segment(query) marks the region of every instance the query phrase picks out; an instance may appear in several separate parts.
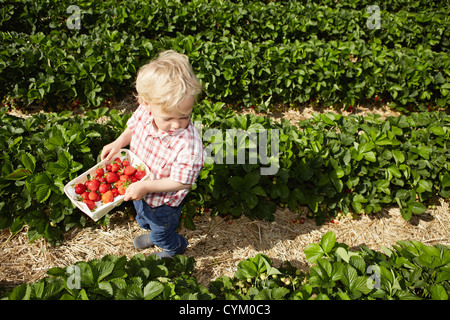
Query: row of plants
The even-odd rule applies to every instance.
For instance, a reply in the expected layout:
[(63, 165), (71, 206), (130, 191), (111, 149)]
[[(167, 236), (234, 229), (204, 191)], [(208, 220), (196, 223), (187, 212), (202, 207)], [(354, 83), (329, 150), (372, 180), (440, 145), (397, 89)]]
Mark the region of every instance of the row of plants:
[(390, 49), (376, 41), (370, 44), (360, 41), (322, 41), (314, 37), (306, 42), (290, 41), (275, 46), (272, 41), (255, 44), (226, 37), (220, 42), (209, 42), (190, 36), (181, 35), (175, 38), (162, 38), (154, 41), (115, 31), (92, 35), (83, 35), (67, 38), (55, 31), (48, 35), (42, 34), (19, 36), (3, 32), (3, 39), (8, 49), (1, 52), (1, 60), (4, 104), (10, 106), (14, 99), (19, 100), (19, 106), (26, 110), (26, 104), (48, 105), (66, 109), (76, 107), (80, 103), (98, 106), (104, 102), (106, 97), (119, 98), (132, 91), (131, 84), (139, 67), (159, 52), (168, 49), (174, 49), (188, 55), (203, 86), (205, 95), (209, 99), (247, 106), (256, 105), (258, 109), (266, 111), (277, 104), (296, 105), (314, 100), (324, 105), (336, 104), (348, 107), (357, 103), (377, 99), (389, 102), (389, 106), (404, 110), (408, 108), (426, 110), (428, 106), (447, 107), (450, 87), (448, 80), (450, 61), (447, 54), (432, 51), (419, 46), (415, 49), (404, 48)]
[[(89, 34), (93, 30), (108, 29), (140, 35), (152, 40), (163, 36), (176, 37), (178, 32), (184, 35), (198, 36), (210, 41), (217, 41), (224, 36), (231, 36), (240, 41), (258, 42), (272, 40), (276, 43), (283, 43), (283, 39), (295, 39), (305, 42), (315, 35), (320, 39), (332, 40), (336, 39), (343, 40), (359, 39), (368, 41), (375, 37), (379, 39), (390, 48), (397, 46), (411, 47), (420, 44), (435, 51), (447, 51), (450, 44), (446, 30), (450, 24), (447, 6), (439, 2), (432, 6), (427, 5), (416, 12), (420, 1), (412, 1), (395, 8), (383, 3), (379, 7), (382, 18), (383, 33), (374, 28), (367, 28), (366, 23), (373, 13), (366, 11), (373, 3), (351, 1), (347, 3), (356, 6), (346, 6), (346, 2), (332, 3), (312, 3), (305, 1), (290, 1), (285, 3), (256, 1), (229, 1), (217, 0), (213, 1), (199, 0), (194, 1), (158, 0), (150, 4), (139, 0), (130, 0), (119, 3), (110, 1), (95, 3), (88, 1), (77, 2), (82, 22), (76, 32)], [(42, 0), (33, 2), (24, 1), (7, 3), (2, 9), (2, 20), (0, 20), (0, 30), (31, 34), (38, 32), (49, 33), (53, 30), (68, 34), (75, 33), (67, 27), (67, 17), (75, 11), (67, 9), (73, 4), (69, 1), (60, 1), (57, 5)]]
[[(448, 80), (450, 61), (448, 57), (448, 7), (443, 6), (436, 11), (411, 12), (403, 10), (399, 12), (383, 12), (383, 26), (381, 30), (368, 28), (366, 24), (371, 15), (361, 8), (356, 10), (328, 5), (316, 6), (308, 3), (292, 2), (284, 5), (279, 2), (252, 2), (244, 7), (242, 2), (216, 1), (212, 3), (201, 1), (183, 2), (162, 0), (157, 4), (152, 2), (126, 1), (119, 5), (108, 2), (93, 4), (89, 2), (79, 4), (82, 14), (82, 29), (69, 29), (66, 24), (68, 3), (13, 2), (2, 9), (1, 37), (5, 50), (0, 51), (0, 92), (6, 105), (26, 108), (31, 103), (66, 109), (81, 104), (99, 107), (108, 98), (118, 98), (131, 91), (137, 69), (162, 50), (174, 49), (188, 55), (202, 83), (206, 98), (248, 107), (255, 104), (261, 111), (280, 104), (300, 104), (314, 100), (326, 105), (337, 104), (345, 107), (374, 98), (390, 102), (390, 106), (405, 110), (409, 108), (425, 110), (429, 106), (447, 107), (450, 84)], [(414, 28), (410, 27), (409, 21), (414, 21)]]
[(369, 249), (364, 246), (356, 250), (351, 250), (347, 244), (336, 242), (336, 235), (330, 231), (323, 235), (319, 243), (312, 243), (305, 248), (305, 254), (310, 266), (307, 272), (297, 269), (287, 260), (278, 269), (269, 258), (262, 254), (239, 262), (234, 277), (222, 276), (210, 282), (207, 288), (198, 283), (193, 273), (195, 262), (194, 258), (179, 255), (171, 259), (157, 260), (155, 256), (138, 254), (128, 259), (124, 256), (107, 255), (102, 258), (89, 261), (79, 261), (72, 266), (51, 268), (47, 272), (47, 277), (33, 283), (20, 285), (3, 295), (4, 300), (378, 300), (448, 300), (450, 292), (450, 248), (442, 245), (429, 246), (417, 241), (400, 241), (391, 248), (382, 247), (382, 252)]
[[(210, 214), (238, 218), (242, 215), (272, 222), (277, 205), (287, 206), (294, 212), (305, 206), (309, 208), (308, 217), (321, 224), (340, 214), (368, 214), (379, 211), (386, 206), (399, 206), (403, 217), (408, 221), (413, 214), (422, 214), (434, 197), (450, 198), (450, 143), (449, 116), (439, 112), (417, 113), (382, 120), (376, 116), (343, 116), (339, 114), (323, 114), (300, 122), (298, 126), (292, 125), (287, 121), (275, 122), (268, 118), (251, 115), (238, 115), (222, 103), (214, 103), (204, 100), (195, 109), (192, 118), (202, 136), (208, 158), (192, 190), (186, 198), (183, 223), (187, 228), (195, 228), (194, 217), (202, 212), (199, 208), (211, 208)], [(10, 116), (4, 107), (0, 114), (1, 173), (0, 178), (0, 229), (9, 229), (13, 234), (27, 226), (30, 241), (43, 237), (55, 245), (61, 242), (63, 233), (73, 227), (83, 227), (86, 223), (86, 216), (75, 208), (63, 191), (64, 185), (99, 162), (100, 149), (121, 134), (130, 115), (105, 108), (89, 110), (82, 116), (66, 111), (58, 113), (41, 113), (25, 118)], [(96, 120), (105, 115), (107, 119), (102, 125)], [(109, 213), (100, 223), (109, 224)]]
[[(306, 206), (311, 210), (306, 217), (315, 219), (318, 224), (324, 223), (331, 217), (349, 213), (368, 214), (379, 211), (386, 206), (399, 206), (403, 217), (408, 221), (413, 214), (422, 214), (435, 195), (448, 199), (450, 195), (450, 134), (449, 127), (450, 117), (444, 113), (414, 113), (408, 116), (389, 117), (383, 121), (378, 115), (360, 116), (344, 116), (332, 113), (317, 115), (311, 119), (299, 121), (298, 127), (283, 119), (279, 123), (264, 117), (257, 117), (250, 114), (238, 115), (221, 103), (205, 102), (198, 108), (193, 120), (203, 124), (203, 139), (211, 158), (216, 160), (206, 163), (199, 176), (195, 190), (187, 198), (219, 213), (228, 213), (235, 218), (244, 214), (249, 217), (272, 221), (276, 205), (286, 206), (296, 212), (300, 206)], [(242, 133), (260, 130), (268, 134), (267, 144), (271, 150), (258, 149), (256, 163), (250, 164), (251, 148), (257, 148), (257, 140), (250, 141), (250, 134), (242, 134), (243, 139), (234, 139), (232, 133), (237, 137), (236, 130)], [(272, 155), (271, 162), (279, 168), (274, 175), (263, 175), (261, 169), (270, 165), (264, 158), (265, 154)], [(237, 164), (237, 153), (245, 151), (245, 163)], [(196, 211), (193, 207), (188, 210), (185, 221), (189, 225), (189, 217), (193, 217)], [(227, 154), (231, 150), (234, 162), (226, 164)], [(216, 128), (219, 130), (205, 136), (205, 129)], [(220, 159), (224, 159), (222, 164), (218, 164)], [(274, 133), (277, 140), (272, 140)]]

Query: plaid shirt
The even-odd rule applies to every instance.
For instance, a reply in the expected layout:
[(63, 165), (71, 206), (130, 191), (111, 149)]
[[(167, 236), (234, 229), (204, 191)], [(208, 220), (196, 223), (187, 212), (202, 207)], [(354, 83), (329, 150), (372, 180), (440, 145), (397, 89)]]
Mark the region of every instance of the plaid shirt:
[[(153, 117), (149, 111), (141, 104), (127, 122), (127, 127), (131, 129), (133, 133), (130, 144), (130, 150), (136, 154), (148, 167), (150, 171), (150, 180), (158, 180), (164, 178), (169, 178), (180, 183), (193, 185), (199, 173), (202, 168), (206, 157), (206, 153), (201, 139), (191, 120), (187, 128), (171, 135), (155, 128)], [(155, 207), (165, 204), (173, 207), (178, 206), (189, 191), (189, 188), (175, 192), (153, 193), (148, 194), (143, 198), (151, 207)]]

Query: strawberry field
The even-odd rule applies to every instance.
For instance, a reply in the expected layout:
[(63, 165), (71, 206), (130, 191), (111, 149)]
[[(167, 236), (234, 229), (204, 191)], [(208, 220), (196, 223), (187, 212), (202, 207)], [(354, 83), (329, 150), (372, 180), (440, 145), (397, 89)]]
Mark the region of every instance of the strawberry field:
[[(342, 217), (374, 216), (395, 206), (406, 223), (424, 215), (440, 200), (447, 205), (450, 198), (449, 31), (449, 6), (443, 1), (394, 1), (374, 7), (370, 1), (224, 1), (130, 0), (121, 2), (107, 1), (52, 2), (40, 1), (3, 1), (0, 11), (0, 92), (2, 98), (0, 136), (0, 228), (9, 238), (0, 245), (0, 251), (8, 246), (10, 237), (23, 234), (29, 242), (44, 241), (54, 247), (63, 246), (69, 233), (87, 228), (109, 228), (115, 216), (130, 212), (132, 206), (125, 202), (95, 223), (75, 206), (64, 192), (64, 185), (100, 162), (100, 150), (122, 133), (134, 107), (124, 112), (120, 105), (134, 92), (133, 84), (138, 68), (160, 52), (171, 48), (187, 55), (204, 88), (191, 116), (213, 161), (207, 162), (186, 200), (180, 229), (196, 230), (198, 220), (221, 218), (231, 222), (246, 219), (274, 224), (281, 207), (291, 212), (297, 221), (312, 221), (318, 228)], [(264, 254), (239, 261), (235, 275), (217, 277), (208, 284), (199, 284), (193, 273), (195, 258), (181, 256), (173, 261), (162, 262), (140, 255), (127, 258), (119, 253), (77, 263), (84, 275), (79, 289), (67, 288), (68, 266), (48, 269), (48, 277), (31, 284), (22, 284), (4, 296), (13, 299), (245, 299), (448, 299), (450, 280), (448, 242), (436, 241), (435, 245), (422, 244), (421, 239), (405, 239), (381, 252), (367, 248), (351, 251), (348, 245), (336, 242), (335, 233), (325, 233), (318, 243), (305, 247), (305, 257), (311, 268), (306, 273), (285, 262), (279, 268)], [(234, 141), (236, 132), (267, 132), (267, 158), (258, 153), (255, 161), (226, 161), (230, 134), (233, 140), (233, 160), (242, 150), (246, 160), (251, 158), (251, 139)], [(288, 110), (301, 114), (308, 106), (333, 112), (318, 112), (296, 123), (272, 115)], [(378, 266), (380, 287), (368, 287), (367, 266)], [(364, 107), (393, 111), (389, 116), (357, 112)], [(89, 196), (90, 184), (78, 186), (80, 197), (94, 196), (98, 186)], [(260, 174), (272, 163), (276, 169), (273, 174)]]

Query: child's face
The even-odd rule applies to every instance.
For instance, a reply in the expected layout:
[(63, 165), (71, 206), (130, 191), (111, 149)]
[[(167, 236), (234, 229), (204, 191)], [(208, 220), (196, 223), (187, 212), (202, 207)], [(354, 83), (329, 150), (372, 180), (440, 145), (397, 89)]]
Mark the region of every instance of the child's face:
[(163, 112), (159, 106), (152, 106), (146, 103), (146, 106), (151, 112), (154, 118), (154, 122), (157, 128), (161, 130), (170, 134), (176, 133), (175, 131), (184, 129), (188, 126), (190, 119), (191, 114), (194, 101), (194, 97), (187, 97), (180, 103), (179, 107), (179, 111), (175, 109), (169, 112)]

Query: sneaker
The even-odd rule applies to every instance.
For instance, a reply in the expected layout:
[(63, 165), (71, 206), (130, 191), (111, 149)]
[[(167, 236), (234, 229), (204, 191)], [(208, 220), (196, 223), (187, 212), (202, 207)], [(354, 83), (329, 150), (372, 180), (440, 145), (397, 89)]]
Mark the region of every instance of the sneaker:
[(140, 250), (148, 248), (154, 245), (151, 241), (150, 239), (150, 235), (148, 234), (144, 234), (136, 237), (133, 241), (133, 243), (136, 249)]

